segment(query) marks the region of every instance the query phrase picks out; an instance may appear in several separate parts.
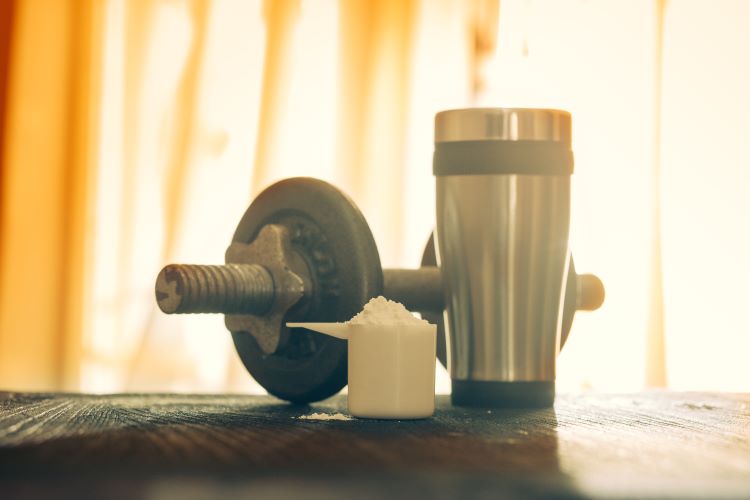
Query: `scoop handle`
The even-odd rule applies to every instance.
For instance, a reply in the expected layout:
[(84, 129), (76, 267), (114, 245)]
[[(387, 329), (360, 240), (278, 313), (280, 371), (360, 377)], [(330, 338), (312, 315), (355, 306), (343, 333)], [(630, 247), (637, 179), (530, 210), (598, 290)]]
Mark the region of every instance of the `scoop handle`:
[(285, 326), (292, 328), (305, 328), (311, 330), (341, 339), (348, 340), (349, 336), (349, 329), (348, 325), (341, 323), (310, 322), (306, 323), (302, 322), (300, 323), (288, 322)]

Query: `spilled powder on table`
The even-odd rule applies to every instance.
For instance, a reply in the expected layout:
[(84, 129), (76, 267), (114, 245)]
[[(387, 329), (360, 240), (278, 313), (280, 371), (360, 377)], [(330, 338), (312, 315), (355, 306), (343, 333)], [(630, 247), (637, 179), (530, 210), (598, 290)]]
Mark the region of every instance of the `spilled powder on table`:
[(298, 419), (309, 420), (323, 421), (336, 420), (343, 421), (348, 420), (352, 420), (352, 418), (348, 416), (341, 413), (330, 414), (326, 413), (314, 413), (309, 415), (304, 415), (297, 417)]
[(717, 407), (707, 403), (683, 402), (677, 405), (680, 407), (695, 410), (712, 410), (717, 409)]

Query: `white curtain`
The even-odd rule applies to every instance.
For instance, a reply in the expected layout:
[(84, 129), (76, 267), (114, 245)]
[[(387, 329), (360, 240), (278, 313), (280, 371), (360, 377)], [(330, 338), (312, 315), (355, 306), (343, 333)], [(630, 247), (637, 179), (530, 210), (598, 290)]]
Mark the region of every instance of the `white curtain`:
[(750, 324), (744, 303), (748, 296), (750, 242), (744, 215), (750, 211), (747, 187), (750, 176), (747, 117), (750, 113), (750, 60), (746, 53), (750, 38), (745, 21), (750, 18), (750, 2), (725, 0), (547, 1), (503, 0), (501, 10), (497, 53), (486, 69), (490, 82), (481, 102), (487, 105), (518, 105), (559, 107), (572, 111), (575, 164), (571, 245), (578, 270), (597, 273), (605, 283), (608, 298), (600, 311), (577, 314), (571, 336), (559, 359), (558, 385), (563, 389), (639, 390), (645, 386), (664, 385), (674, 389), (750, 391)]
[(156, 311), (153, 295), (153, 279), (165, 262), (219, 263), (240, 217), (254, 195), (274, 181), (289, 176), (314, 176), (334, 183), (353, 197), (370, 222), (385, 265), (416, 265), (434, 223), (434, 191), (431, 169), (432, 118), (437, 109), (467, 106), (470, 96), (469, 57), (476, 9), (471, 1), (443, 0), (437, 2), (300, 0), (191, 2), (177, 1), (132, 2), (113, 0), (107, 2), (103, 108), (101, 112), (103, 133), (98, 170), (93, 284), (80, 388), (98, 391), (137, 390), (260, 391), (237, 359), (221, 316), (167, 317)]

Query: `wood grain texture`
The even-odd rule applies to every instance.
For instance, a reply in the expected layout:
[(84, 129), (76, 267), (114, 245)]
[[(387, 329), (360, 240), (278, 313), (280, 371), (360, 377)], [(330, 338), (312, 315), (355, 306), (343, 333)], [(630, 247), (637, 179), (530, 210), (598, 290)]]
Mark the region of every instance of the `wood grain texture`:
[(285, 498), (466, 497), (585, 497), (589, 496), (750, 497), (750, 395), (653, 392), (635, 395), (560, 395), (554, 409), (533, 411), (483, 410), (452, 408), (447, 397), (439, 397), (435, 417), (420, 421), (323, 421), (298, 419), (314, 412), (345, 412), (346, 397), (340, 396), (312, 406), (292, 406), (269, 397), (238, 396), (138, 395), (0, 394), (0, 490), (13, 495), (87, 496), (176, 498), (270, 496)]

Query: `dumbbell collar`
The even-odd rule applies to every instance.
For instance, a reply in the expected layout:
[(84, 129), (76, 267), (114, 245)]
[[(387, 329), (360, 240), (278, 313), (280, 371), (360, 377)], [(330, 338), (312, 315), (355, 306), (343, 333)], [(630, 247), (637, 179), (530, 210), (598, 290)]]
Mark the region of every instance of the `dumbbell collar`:
[(247, 332), (254, 337), (261, 349), (267, 354), (272, 354), (283, 347), (288, 339), (289, 331), (284, 324), (285, 314), (305, 296), (305, 291), (311, 289), (309, 274), (304, 263), (292, 248), (288, 230), (283, 225), (269, 224), (262, 228), (257, 237), (249, 244), (234, 242), (226, 249), (225, 260), (227, 264), (260, 264), (271, 274), (274, 286), (274, 298), (270, 310), (262, 316), (249, 314), (225, 314), (225, 326), (232, 332)]

